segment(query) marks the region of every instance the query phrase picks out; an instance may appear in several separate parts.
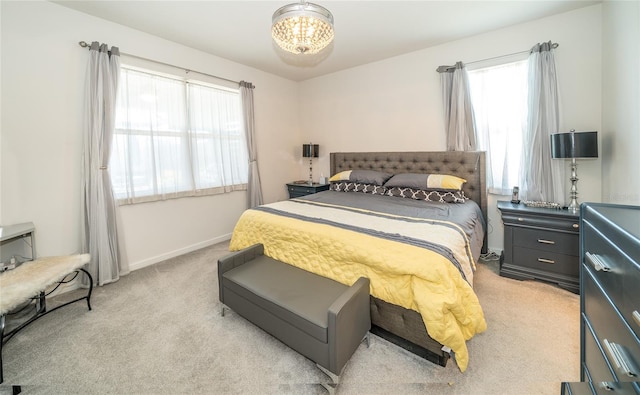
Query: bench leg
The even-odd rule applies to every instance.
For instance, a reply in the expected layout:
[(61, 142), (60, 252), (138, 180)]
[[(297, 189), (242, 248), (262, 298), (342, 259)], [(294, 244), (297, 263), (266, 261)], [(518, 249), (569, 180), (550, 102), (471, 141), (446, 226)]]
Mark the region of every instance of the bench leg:
[(88, 310), (92, 310), (90, 303), (90, 300), (93, 288), (93, 281), (92, 277), (89, 272), (84, 269), (80, 269), (81, 271), (85, 273), (89, 280), (89, 289), (88, 293), (86, 297), (87, 301)]
[(318, 364), (315, 365), (325, 374), (331, 379), (331, 383), (320, 383), (320, 385), (328, 391), (330, 395), (334, 395), (340, 380), (340, 376), (337, 375), (331, 372), (327, 369)]
[(318, 364), (316, 364), (317, 367), (330, 378), (332, 382), (331, 384), (338, 385), (340, 380), (340, 376), (335, 374), (331, 372), (327, 369)]

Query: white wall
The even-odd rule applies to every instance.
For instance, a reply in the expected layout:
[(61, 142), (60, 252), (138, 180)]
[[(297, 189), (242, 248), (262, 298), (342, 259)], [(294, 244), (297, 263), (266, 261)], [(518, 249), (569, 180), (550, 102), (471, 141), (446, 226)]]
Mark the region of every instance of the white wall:
[[(77, 41), (99, 41), (118, 46), (124, 52), (255, 84), (256, 121), (260, 169), (266, 202), (285, 199), (285, 182), (307, 177), (308, 162), (300, 157), (300, 144), (310, 141), (321, 145), (321, 157), (314, 161), (314, 176), (328, 175), (328, 153), (332, 151), (371, 150), (443, 150), (445, 145), (439, 79), (435, 67), (460, 60), (469, 62), (526, 50), (537, 42), (551, 40), (561, 44), (556, 53), (562, 98), (562, 130), (600, 130), (607, 140), (602, 142), (602, 173), (613, 183), (601, 191), (601, 159), (579, 162), (579, 201), (617, 200), (612, 185), (630, 185), (625, 170), (638, 164), (638, 89), (633, 90), (617, 80), (602, 67), (602, 18), (604, 10), (605, 55), (618, 57), (619, 71), (637, 79), (638, 45), (629, 35), (638, 32), (638, 3), (610, 2), (469, 38), (306, 81), (299, 84), (54, 4), (39, 2), (0, 2), (2, 60), (0, 64), (2, 83), (0, 129), (0, 224), (34, 221), (37, 231), (39, 255), (67, 254), (80, 250), (80, 157), (82, 142), (82, 101), (87, 51), (78, 46)], [(227, 195), (184, 199), (120, 207), (121, 230), (128, 259), (136, 267), (142, 266), (228, 237), (237, 218), (245, 206), (245, 193), (238, 192)], [(490, 196), (490, 249), (502, 250), (502, 224), (494, 202), (508, 197)], [(637, 201), (638, 177), (632, 180), (631, 201)], [(601, 108), (610, 119), (602, 128)], [(630, 61), (635, 68), (621, 66)], [(601, 102), (603, 83), (605, 102)], [(620, 26), (618, 17), (627, 21)]]
[(603, 74), (603, 106), (602, 171), (603, 179), (602, 198), (604, 202), (632, 205), (640, 205), (640, 29), (640, 1), (604, 1), (603, 6), (603, 57), (604, 61)]
[[(306, 81), (300, 84), (301, 122), (302, 128), (310, 140), (321, 145), (322, 149), (315, 174), (329, 170), (328, 155), (330, 151), (373, 151), (444, 150), (445, 144), (439, 76), (435, 70), (439, 65), (453, 64), (457, 61), (470, 62), (527, 50), (536, 43), (551, 40), (560, 44), (556, 52), (556, 60), (560, 83), (562, 112), (561, 131), (578, 130), (601, 130), (601, 5), (597, 5), (468, 38)], [(579, 200), (584, 201), (599, 201), (601, 195), (600, 184), (600, 160), (583, 160), (579, 165)], [(494, 201), (506, 197), (490, 196), (489, 217), (490, 222), (489, 247), (494, 250), (503, 249), (503, 233), (501, 220)]]
[[(78, 45), (79, 41), (98, 41), (119, 46), (123, 52), (239, 81), (246, 80), (257, 86), (254, 92), (259, 165), (266, 202), (287, 198), (285, 183), (299, 176), (299, 168), (290, 165), (298, 160), (297, 148), (302, 140), (298, 124), (296, 83), (116, 24), (48, 2), (1, 2), (2, 102), (0, 161), (0, 217), (3, 224), (33, 221), (37, 229), (37, 246), (39, 256), (75, 253), (80, 249), (80, 219), (82, 120), (85, 70), (89, 52)], [(174, 200), (120, 207), (121, 230), (128, 259), (134, 268), (161, 260), (229, 237), (237, 218), (246, 206), (246, 192), (235, 192), (230, 194)]]

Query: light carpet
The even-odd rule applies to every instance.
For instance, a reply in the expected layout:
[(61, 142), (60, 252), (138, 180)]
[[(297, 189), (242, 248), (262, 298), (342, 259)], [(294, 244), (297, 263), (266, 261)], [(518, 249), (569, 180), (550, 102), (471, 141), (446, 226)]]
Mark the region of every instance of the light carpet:
[[(329, 380), (314, 364), (233, 312), (221, 317), (217, 280), (217, 258), (227, 253), (228, 243), (222, 243), (130, 273), (115, 283), (93, 289), (92, 311), (88, 311), (85, 303), (75, 303), (40, 319), (26, 328), (5, 345), (3, 352), (5, 382), (0, 387), (4, 392), (12, 385), (21, 385), (24, 394), (326, 394), (319, 384)], [(437, 366), (373, 335), (370, 349), (363, 343), (353, 356), (343, 372), (336, 394), (559, 394), (561, 381), (579, 381), (579, 296), (541, 282), (511, 280), (497, 275), (497, 261), (479, 265), (474, 282), (489, 328), (468, 342), (470, 361), (467, 371), (462, 374), (451, 359), (445, 368)], [(56, 297), (50, 305), (74, 298), (79, 290)]]

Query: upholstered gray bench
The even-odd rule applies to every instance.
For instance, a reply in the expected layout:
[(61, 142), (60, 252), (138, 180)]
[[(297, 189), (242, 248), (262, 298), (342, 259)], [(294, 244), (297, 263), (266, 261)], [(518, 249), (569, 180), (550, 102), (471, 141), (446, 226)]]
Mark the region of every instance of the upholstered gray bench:
[(369, 340), (368, 333), (371, 326), (370, 315), (369, 279), (361, 277), (350, 287), (263, 255), (263, 244), (257, 244), (224, 257), (218, 261), (219, 296), (223, 304), (222, 315), (226, 306), (253, 323), (314, 362), (337, 383), (342, 370), (363, 339)]

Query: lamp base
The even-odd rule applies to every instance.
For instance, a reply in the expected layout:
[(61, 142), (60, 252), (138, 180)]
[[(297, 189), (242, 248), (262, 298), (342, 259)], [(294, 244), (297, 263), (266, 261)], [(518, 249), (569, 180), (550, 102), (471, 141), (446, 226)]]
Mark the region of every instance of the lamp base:
[(579, 204), (577, 200), (577, 183), (578, 179), (577, 174), (577, 166), (576, 159), (572, 157), (571, 166), (571, 175), (570, 179), (572, 183), (570, 193), (571, 201), (568, 207), (568, 210), (573, 213), (579, 212)]

